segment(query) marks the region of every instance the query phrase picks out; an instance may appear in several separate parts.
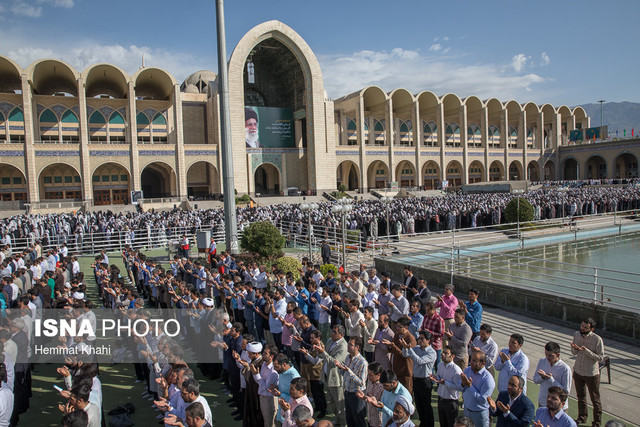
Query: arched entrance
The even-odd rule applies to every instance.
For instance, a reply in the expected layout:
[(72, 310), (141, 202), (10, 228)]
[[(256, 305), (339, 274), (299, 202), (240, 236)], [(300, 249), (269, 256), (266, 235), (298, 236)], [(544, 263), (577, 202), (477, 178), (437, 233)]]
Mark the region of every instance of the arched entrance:
[(638, 162), (637, 158), (633, 155), (629, 153), (623, 153), (616, 158), (615, 163), (615, 178), (638, 178)]
[(496, 160), (491, 163), (489, 170), (489, 181), (500, 181), (504, 180), (504, 169), (503, 164), (499, 161)]
[(412, 187), (416, 186), (416, 178), (415, 169), (412, 163), (408, 161), (403, 161), (398, 164), (396, 171), (396, 178), (398, 181), (400, 187)]
[(344, 184), (349, 192), (360, 188), (359, 179), (359, 171), (357, 166), (354, 162), (350, 161), (343, 161), (338, 165), (336, 175), (336, 188)]
[(175, 197), (177, 192), (176, 177), (175, 172), (171, 166), (161, 162), (155, 162), (146, 166), (142, 172), (141, 177), (141, 186), (143, 193), (145, 199), (153, 198), (170, 197)]
[(60, 163), (56, 163), (48, 166), (40, 173), (39, 179), (40, 201), (67, 199), (74, 200), (82, 200), (82, 189), (81, 178), (76, 169), (69, 165)]
[(563, 169), (565, 174), (563, 176), (565, 180), (574, 180), (579, 179), (579, 166), (577, 162), (574, 158), (570, 157), (565, 160)]
[(190, 166), (187, 172), (187, 189), (189, 197), (201, 198), (220, 193), (220, 184), (217, 170), (214, 165), (205, 161), (199, 161)]
[(516, 181), (521, 180), (523, 179), (522, 174), (522, 164), (518, 161), (512, 161), (509, 167), (509, 180), (513, 180)]
[(425, 190), (432, 190), (440, 188), (440, 169), (438, 165), (435, 161), (429, 161), (423, 166), (424, 186)]
[(281, 189), (280, 186), (280, 172), (274, 165), (267, 163), (262, 163), (256, 170), (254, 174), (255, 193), (266, 194), (279, 194)]
[(586, 165), (586, 179), (607, 179), (607, 168), (605, 160), (599, 156), (595, 155), (587, 160)]
[(552, 160), (551, 162), (550, 160), (545, 163), (544, 168), (544, 180), (547, 181), (551, 181), (555, 180), (555, 165)]
[(389, 180), (389, 170), (387, 166), (384, 162), (380, 161), (374, 161), (369, 165), (367, 173), (368, 181), (368, 188), (385, 188)]
[(463, 168), (459, 161), (450, 161), (446, 168), (446, 178), (448, 182), (448, 187), (460, 187), (462, 184), (462, 172)]
[(94, 205), (120, 205), (129, 203), (130, 187), (130, 175), (126, 168), (121, 165), (114, 163), (107, 163), (98, 167), (94, 172), (92, 178), (92, 182), (94, 201)]
[(480, 161), (474, 160), (469, 166), (468, 177), (469, 183), (475, 183), (483, 181), (484, 171), (484, 167)]
[(539, 167), (537, 162), (536, 161), (532, 161), (528, 164), (527, 169), (527, 176), (529, 181), (538, 181), (540, 180)]
[(23, 173), (19, 169), (14, 166), (6, 164), (2, 164), (0, 167), (0, 201), (27, 201), (27, 194), (26, 179)]

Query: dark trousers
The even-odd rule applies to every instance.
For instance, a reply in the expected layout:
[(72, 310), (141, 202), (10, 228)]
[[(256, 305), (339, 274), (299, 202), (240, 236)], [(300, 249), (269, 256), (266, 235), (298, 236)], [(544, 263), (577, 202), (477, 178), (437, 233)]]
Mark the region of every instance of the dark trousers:
[(432, 383), (429, 378), (419, 378), (413, 377), (413, 388), (416, 410), (418, 413), (420, 421), (420, 427), (434, 427), (434, 415), (431, 403)]
[(453, 400), (443, 399), (439, 397), (438, 400), (438, 414), (440, 426), (445, 427), (453, 427), (455, 420), (458, 416), (459, 410), (459, 400)]
[(315, 412), (318, 413), (325, 414), (327, 409), (327, 404), (324, 387), (324, 382), (317, 380), (310, 380), (310, 388), (311, 394), (313, 398), (315, 406)]
[(282, 351), (283, 347), (282, 342), (282, 333), (272, 333), (275, 343), (279, 351)]
[(366, 414), (366, 402), (358, 398), (355, 392), (350, 392), (344, 391), (345, 401), (347, 427), (367, 427), (367, 424), (365, 420)]
[(587, 395), (587, 389), (593, 406), (593, 427), (598, 427), (601, 425), (602, 411), (599, 388), (600, 384), (600, 375), (597, 375), (589, 377), (580, 375), (573, 372), (573, 379), (578, 401), (578, 420), (584, 421), (588, 418)]

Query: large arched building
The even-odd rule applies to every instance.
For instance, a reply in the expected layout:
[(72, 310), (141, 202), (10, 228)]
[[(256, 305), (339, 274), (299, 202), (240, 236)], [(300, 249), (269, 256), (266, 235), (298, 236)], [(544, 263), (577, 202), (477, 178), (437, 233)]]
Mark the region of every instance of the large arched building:
[[(254, 27), (238, 42), (229, 62), (230, 109), (235, 185), (239, 193), (279, 194), (291, 187), (319, 192), (334, 190), (341, 184), (364, 191), (397, 182), (399, 186), (437, 188), (444, 179), (451, 185), (494, 180), (540, 180), (637, 176), (638, 146), (633, 141), (596, 144), (569, 145), (567, 136), (572, 130), (589, 127), (589, 120), (583, 109), (469, 97), (461, 100), (455, 93), (439, 96), (427, 91), (415, 95), (402, 88), (387, 93), (377, 87), (368, 87), (333, 101), (327, 98), (318, 59), (300, 35), (279, 21), (270, 21)], [(220, 117), (216, 75), (209, 71), (197, 71), (180, 84), (164, 69), (146, 67), (131, 76), (113, 64), (96, 64), (81, 72), (60, 60), (42, 59), (23, 69), (9, 58), (0, 57), (0, 201), (21, 207), (26, 202), (36, 209), (61, 200), (72, 206), (128, 203), (132, 191), (142, 190), (145, 198), (175, 202), (191, 196), (204, 196), (221, 192)]]

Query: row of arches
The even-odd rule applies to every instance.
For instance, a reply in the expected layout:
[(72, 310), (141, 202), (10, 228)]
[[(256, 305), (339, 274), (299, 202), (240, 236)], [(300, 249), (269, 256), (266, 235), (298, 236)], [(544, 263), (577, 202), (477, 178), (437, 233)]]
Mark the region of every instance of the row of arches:
[(130, 97), (129, 84), (131, 82), (137, 99), (169, 100), (176, 84), (175, 78), (168, 72), (159, 68), (151, 67), (143, 67), (131, 77), (116, 65), (108, 64), (99, 64), (91, 65), (80, 73), (72, 66), (61, 60), (49, 59), (38, 60), (24, 69), (8, 57), (0, 56), (0, 74), (3, 78), (3, 82), (0, 92), (19, 93), (23, 90), (21, 75), (25, 74), (34, 93), (40, 95), (53, 95), (78, 97), (80, 93), (79, 79), (83, 79), (86, 98), (101, 98), (124, 99)]
[[(438, 96), (427, 90), (414, 95), (402, 88), (386, 93), (377, 86), (369, 86), (351, 96), (347, 96), (336, 102), (339, 145), (358, 145), (358, 111), (363, 111), (361, 137), (367, 145), (428, 146), (458, 147), (464, 144), (477, 149), (486, 146), (496, 148), (533, 148), (552, 148), (567, 142), (567, 136), (570, 130), (589, 127), (589, 119), (582, 107), (570, 108), (566, 106), (555, 107), (549, 104), (537, 105), (532, 102), (521, 104), (514, 100), (502, 102), (494, 98), (482, 101), (474, 95), (463, 99), (452, 93)], [(442, 141), (437, 137), (442, 124), (441, 135)], [(370, 131), (375, 126), (376, 132)]]
[[(591, 179), (622, 178), (633, 178), (638, 177), (638, 159), (630, 153), (624, 153), (617, 156), (614, 163), (615, 171), (610, 175), (605, 159), (598, 155), (591, 156), (584, 164), (580, 165), (576, 159), (570, 156), (562, 161), (560, 175), (556, 176), (556, 166), (553, 160), (548, 160), (541, 166), (538, 161), (530, 161), (527, 166), (527, 177), (529, 181)], [(463, 184), (463, 165), (457, 160), (451, 160), (442, 171), (438, 162), (430, 160), (424, 163), (420, 170), (423, 184), (419, 184), (419, 177), (413, 162), (405, 160), (399, 163), (395, 168), (395, 178), (400, 187), (415, 187), (421, 185), (427, 190), (441, 188), (442, 179), (447, 180), (449, 186), (457, 187)], [(350, 160), (345, 160), (337, 166), (336, 174), (337, 186), (345, 185), (348, 190), (384, 188), (390, 183), (389, 166), (383, 161), (378, 160), (370, 163), (367, 169), (365, 180), (366, 185), (363, 184), (360, 170), (357, 164)], [(475, 160), (468, 165), (467, 176), (468, 183), (475, 183), (484, 181), (488, 171), (489, 181), (518, 180), (524, 179), (524, 172), (522, 163), (518, 160), (511, 161), (506, 170), (503, 162), (499, 160), (492, 161), (486, 172), (485, 165), (481, 161)]]
[[(93, 201), (94, 205), (128, 204), (133, 186), (130, 171), (125, 167), (116, 163), (105, 163), (96, 167), (91, 176)], [(44, 168), (39, 174), (37, 180), (38, 184), (37, 188), (40, 201), (69, 200), (80, 201), (86, 198), (83, 194), (82, 178), (78, 170), (69, 164), (55, 163)], [(152, 162), (141, 171), (140, 182), (145, 198), (174, 197), (178, 195), (177, 175), (173, 167), (163, 162)], [(208, 161), (199, 161), (190, 166), (187, 172), (187, 188), (189, 196), (202, 197), (220, 193), (220, 178), (216, 167)], [(0, 201), (28, 201), (28, 190), (26, 178), (23, 172), (15, 166), (2, 164), (0, 171)]]

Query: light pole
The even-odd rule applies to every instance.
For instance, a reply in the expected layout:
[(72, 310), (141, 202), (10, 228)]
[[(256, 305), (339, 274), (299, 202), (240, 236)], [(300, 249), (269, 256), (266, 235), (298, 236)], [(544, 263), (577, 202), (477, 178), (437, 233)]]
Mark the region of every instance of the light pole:
[(519, 240), (520, 238), (520, 219), (519, 212), (520, 198), (520, 194), (524, 194), (524, 190), (520, 189), (516, 190), (513, 190), (512, 193), (516, 194), (517, 200), (517, 236)]
[(332, 208), (332, 212), (341, 215), (342, 225), (342, 267), (344, 272), (346, 272), (346, 216), (353, 208), (350, 200), (345, 197), (339, 199), (336, 204)]
[(308, 232), (309, 254), (309, 260), (313, 263), (312, 252), (312, 234), (311, 215), (313, 211), (318, 209), (318, 204), (314, 203), (306, 203), (305, 198), (303, 198), (303, 202), (300, 206), (301, 211), (308, 213)]
[(603, 103), (607, 100), (602, 99), (597, 101), (598, 102), (601, 104), (601, 129), (603, 125)]
[(389, 213), (390, 205), (393, 199), (392, 197), (384, 196), (380, 199), (383, 204), (384, 204), (386, 209), (387, 239), (387, 245), (391, 244), (390, 243), (390, 228)]

